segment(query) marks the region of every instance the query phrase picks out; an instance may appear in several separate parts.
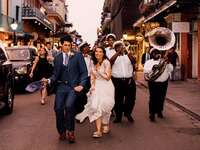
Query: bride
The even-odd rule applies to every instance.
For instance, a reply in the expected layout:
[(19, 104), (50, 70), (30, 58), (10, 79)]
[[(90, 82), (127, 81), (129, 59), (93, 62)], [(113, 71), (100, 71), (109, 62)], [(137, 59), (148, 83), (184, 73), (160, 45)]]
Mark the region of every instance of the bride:
[(87, 95), (88, 95), (88, 101), (82, 113), (76, 115), (76, 119), (80, 121), (82, 123), (87, 116), (91, 122), (95, 121), (96, 126), (96, 130), (93, 134), (93, 138), (98, 138), (102, 136), (102, 133), (107, 133), (110, 131), (109, 126), (111, 111), (114, 105), (114, 88), (113, 84), (111, 80), (111, 67), (110, 63), (106, 58), (106, 52), (104, 48), (102, 47), (97, 47), (94, 52), (93, 63), (92, 67), (91, 68), (91, 86), (90, 90)]

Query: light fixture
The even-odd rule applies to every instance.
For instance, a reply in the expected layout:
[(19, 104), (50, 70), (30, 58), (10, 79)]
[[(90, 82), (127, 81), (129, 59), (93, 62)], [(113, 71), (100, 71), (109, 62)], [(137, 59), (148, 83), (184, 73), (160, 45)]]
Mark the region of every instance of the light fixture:
[(127, 34), (123, 34), (123, 39), (127, 40), (128, 35)]
[(16, 31), (18, 27), (18, 26), (17, 22), (13, 19), (13, 21), (10, 25), (11, 29), (14, 31), (13, 40), (13, 44), (16, 45), (17, 45), (16, 40)]
[(16, 30), (18, 26), (18, 25), (15, 21), (10, 25), (13, 31), (17, 31)]

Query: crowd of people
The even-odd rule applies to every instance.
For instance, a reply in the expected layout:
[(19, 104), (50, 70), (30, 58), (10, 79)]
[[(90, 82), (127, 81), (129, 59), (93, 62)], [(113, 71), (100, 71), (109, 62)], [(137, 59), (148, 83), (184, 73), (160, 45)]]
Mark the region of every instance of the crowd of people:
[[(31, 78), (42, 81), (41, 96), (41, 103), (43, 106), (46, 102), (49, 89), (54, 86), (55, 96), (55, 103), (56, 125), (60, 140), (63, 140), (67, 138), (70, 143), (75, 143), (75, 122), (82, 123), (88, 118), (90, 122), (95, 122), (96, 130), (91, 136), (95, 138), (99, 138), (110, 132), (110, 117), (115, 116), (113, 123), (121, 123), (124, 116), (128, 122), (132, 123), (134, 122), (133, 113), (136, 97), (136, 85), (134, 76), (136, 69), (136, 58), (133, 52), (126, 47), (124, 42), (117, 39), (115, 35), (111, 33), (106, 36), (105, 39), (107, 44), (96, 43), (94, 47), (90, 51), (90, 44), (83, 42), (78, 47), (69, 34), (60, 39), (61, 46), (61, 50), (57, 51), (53, 50), (50, 43), (46, 43), (46, 47), (41, 47), (38, 51), (38, 55), (35, 59), (30, 75)], [(173, 65), (170, 63), (169, 54), (166, 54), (165, 64), (159, 76), (152, 80), (148, 80), (149, 90), (149, 117), (150, 121), (155, 122), (155, 117), (156, 113), (159, 118), (163, 118), (163, 112), (164, 102), (166, 94), (169, 76), (173, 70)], [(144, 74), (148, 74), (153, 71), (155, 71), (155, 65), (161, 64), (161, 54), (159, 50), (155, 49), (148, 49), (142, 59), (144, 67)]]

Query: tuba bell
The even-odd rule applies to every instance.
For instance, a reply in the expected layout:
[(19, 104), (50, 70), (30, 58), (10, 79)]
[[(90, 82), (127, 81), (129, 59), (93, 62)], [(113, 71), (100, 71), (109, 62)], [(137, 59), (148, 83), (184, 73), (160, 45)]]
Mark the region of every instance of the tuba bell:
[(175, 36), (173, 32), (169, 29), (164, 27), (159, 27), (157, 28), (156, 28), (151, 31), (147, 34), (149, 41), (149, 42), (152, 47), (161, 51), (168, 50), (174, 46), (175, 42)]

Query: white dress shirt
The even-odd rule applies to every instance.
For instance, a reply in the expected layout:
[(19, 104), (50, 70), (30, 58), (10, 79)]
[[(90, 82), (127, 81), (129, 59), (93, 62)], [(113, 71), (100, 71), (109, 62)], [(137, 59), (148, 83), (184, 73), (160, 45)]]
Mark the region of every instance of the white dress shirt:
[(83, 54), (84, 58), (88, 72), (88, 76), (90, 76), (91, 68), (92, 63), (91, 56), (90, 55), (86, 55), (84, 56)]
[[(159, 77), (154, 81), (157, 82), (163, 82), (167, 80), (168, 80), (168, 79), (170, 75), (173, 70), (173, 65), (171, 64), (167, 64), (165, 69), (164, 72), (159, 76), (161, 77)], [(161, 59), (157, 60), (150, 59), (150, 61), (149, 59), (146, 63), (145, 61), (144, 68), (144, 73), (149, 73), (151, 72), (154, 65), (159, 64), (160, 60)]]
[[(112, 67), (112, 76), (116, 78), (128, 78), (133, 77), (133, 66), (128, 56), (129, 55), (120, 55), (122, 56), (118, 56), (114, 63)], [(113, 49), (112, 49), (107, 53), (107, 56), (109, 59), (117, 52)]]
[[(66, 65), (66, 62), (70, 61), (69, 60), (69, 59), (70, 56), (72, 52), (70, 51), (67, 53), (62, 52), (63, 56), (63, 64)], [(68, 58), (67, 58), (66, 57), (66, 53), (68, 56)], [(67, 59), (68, 59), (67, 61), (66, 59)]]
[(111, 59), (109, 57), (110, 54), (111, 56), (110, 51), (112, 53), (113, 50), (115, 52), (114, 48), (110, 47), (106, 47), (105, 50), (106, 52), (106, 56), (109, 58), (107, 59)]

